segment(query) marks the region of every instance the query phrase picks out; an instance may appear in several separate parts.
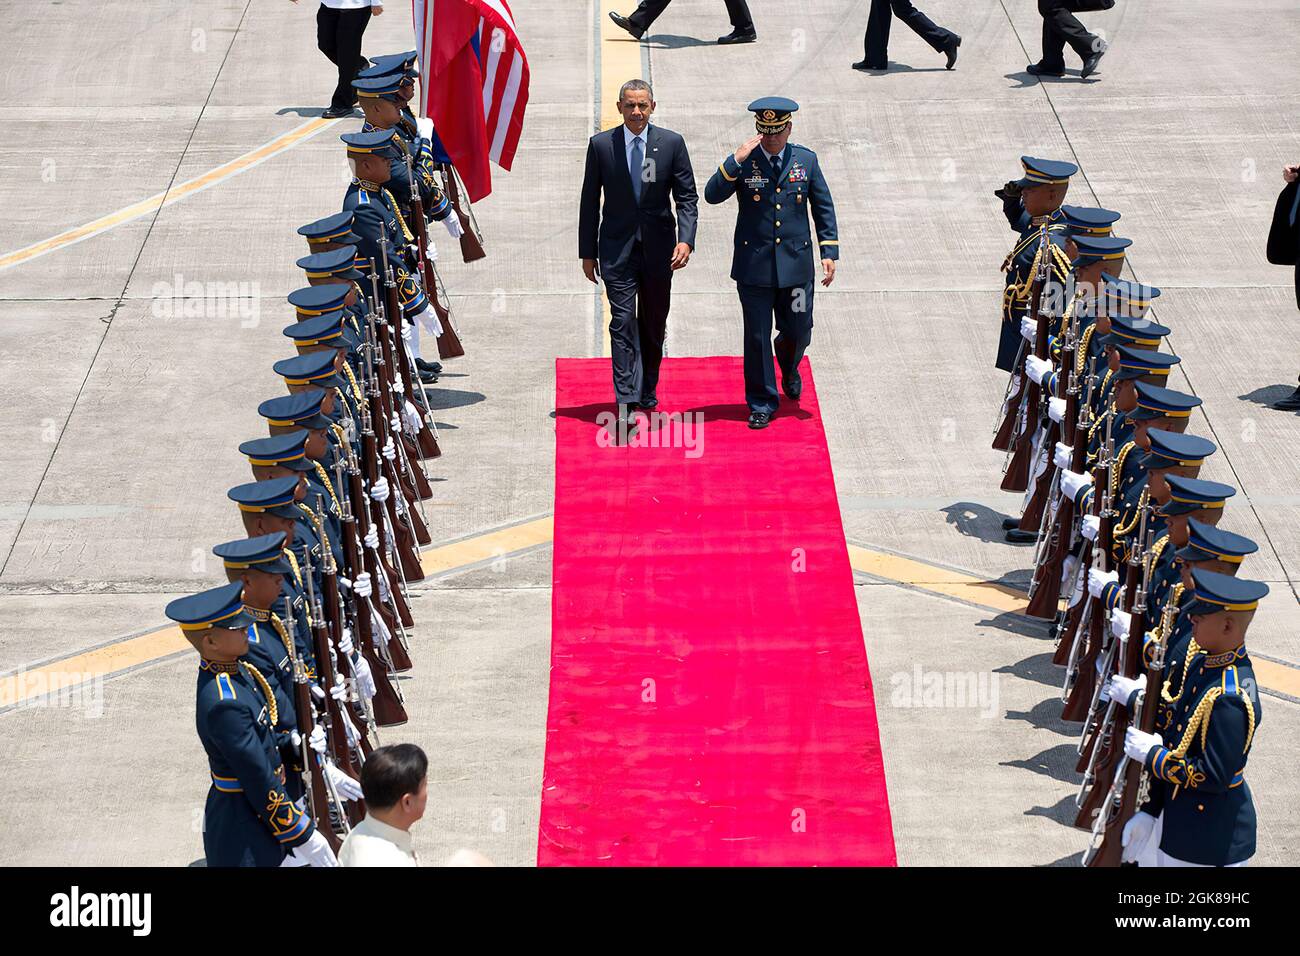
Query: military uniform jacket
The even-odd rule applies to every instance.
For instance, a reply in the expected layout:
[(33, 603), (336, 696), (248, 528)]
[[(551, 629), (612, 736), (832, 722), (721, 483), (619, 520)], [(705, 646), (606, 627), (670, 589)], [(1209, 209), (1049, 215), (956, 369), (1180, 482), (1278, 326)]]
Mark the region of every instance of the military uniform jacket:
[(204, 823), (204, 845), (208, 866), (279, 866), (288, 851), (306, 842), (314, 832), (313, 822), (291, 800), (284, 786), (284, 771), (275, 742), (266, 696), (243, 663), (234, 673), (213, 671), (205, 661), (200, 667), (197, 684), (196, 729), (207, 756), (213, 782), (206, 801)]
[[(775, 170), (760, 147), (756, 147), (743, 164), (738, 164), (733, 154), (727, 156), (706, 185), (705, 198), (711, 204), (718, 204), (735, 194), (737, 210), (731, 278), (739, 283), (767, 287), (786, 288), (804, 285), (814, 280), (816, 259), (839, 259), (839, 242), (833, 202), (815, 152), (805, 147), (787, 142), (779, 172)], [(816, 247), (812, 242), (809, 225), (809, 213), (816, 231)]]
[(1256, 817), (1252, 796), (1243, 774), (1254, 735), (1262, 718), (1255, 675), (1244, 646), (1216, 655), (1199, 654), (1191, 657), (1180, 696), (1170, 707), (1170, 724), (1160, 732), (1165, 745), (1153, 748), (1145, 763), (1152, 784), (1145, 812), (1164, 815), (1160, 849), (1179, 860), (1213, 867), (1239, 863), (1253, 856), (1256, 848)]
[[(357, 256), (374, 262), (377, 270), (383, 271), (381, 239), (387, 239), (387, 253), (398, 287), (398, 298), (403, 314), (412, 319), (430, 305), (425, 294), (406, 261), (406, 249), (415, 239), (398, 210), (397, 200), (386, 186), (354, 179), (345, 195), (342, 211), (353, 211), (352, 232), (358, 236)], [(384, 276), (379, 274), (379, 289), (384, 290)]]
[[(438, 185), (433, 175), (434, 164), (430, 142), (409, 131), (403, 123), (397, 126), (398, 142), (411, 156), (411, 171), (416, 181), (427, 219), (439, 222), (446, 219), (451, 209), (450, 203)], [(406, 156), (390, 159), (390, 179), (387, 185), (405, 214), (409, 215), (412, 210), (411, 178), (408, 174)], [(362, 132), (373, 132), (381, 129), (367, 122), (363, 124)]]

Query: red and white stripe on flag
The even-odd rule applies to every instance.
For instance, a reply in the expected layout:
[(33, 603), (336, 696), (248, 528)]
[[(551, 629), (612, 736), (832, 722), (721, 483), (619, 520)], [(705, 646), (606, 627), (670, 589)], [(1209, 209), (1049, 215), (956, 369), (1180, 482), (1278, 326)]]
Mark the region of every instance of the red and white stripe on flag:
[(421, 114), (431, 118), (473, 202), (487, 195), (491, 189), (490, 161), (509, 171), (519, 142), (528, 98), (529, 72), (527, 60), (507, 0), (413, 0), (415, 30), (421, 68)]

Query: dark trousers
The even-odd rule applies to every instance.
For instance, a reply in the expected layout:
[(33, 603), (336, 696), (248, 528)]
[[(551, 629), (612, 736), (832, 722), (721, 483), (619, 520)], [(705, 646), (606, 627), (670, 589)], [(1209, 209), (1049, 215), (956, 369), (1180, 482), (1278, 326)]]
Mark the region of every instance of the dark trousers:
[[(737, 283), (744, 321), (744, 342), (743, 361), (746, 401), (751, 412), (775, 413), (780, 402), (773, 366), (774, 353), (784, 378), (796, 369), (810, 342), (813, 323), (814, 280), (803, 285), (782, 288)], [(777, 333), (774, 347), (772, 337), (774, 316)]]
[[(654, 21), (668, 6), (671, 0), (641, 0), (636, 10), (627, 18), (639, 32), (645, 33)], [(746, 0), (725, 0), (726, 5), (731, 24), (737, 31), (754, 32), (754, 25)]]
[(646, 272), (641, 244), (637, 242), (628, 263), (612, 274), (601, 268), (611, 315), (609, 327), (614, 390), (617, 402), (621, 404), (635, 403), (655, 396), (660, 370), (667, 319), (669, 311), (672, 275), (651, 275)]
[(944, 52), (956, 35), (950, 31), (937, 25), (907, 0), (872, 0), (864, 42), (865, 60), (869, 67), (884, 69), (887, 65), (887, 48), (892, 19), (896, 16), (927, 42), (935, 51)]
[(1041, 67), (1055, 72), (1065, 69), (1064, 48), (1067, 42), (1081, 60), (1086, 60), (1095, 50), (1098, 39), (1074, 16), (1075, 12), (1108, 8), (1113, 2), (1103, 6), (1101, 0), (1038, 0), (1038, 11), (1043, 18)]
[(317, 46), (338, 69), (338, 83), (331, 99), (331, 107), (345, 109), (354, 105), (357, 101), (356, 93), (351, 85), (361, 67), (362, 38), (372, 16), (370, 8), (338, 10), (321, 5), (317, 12)]

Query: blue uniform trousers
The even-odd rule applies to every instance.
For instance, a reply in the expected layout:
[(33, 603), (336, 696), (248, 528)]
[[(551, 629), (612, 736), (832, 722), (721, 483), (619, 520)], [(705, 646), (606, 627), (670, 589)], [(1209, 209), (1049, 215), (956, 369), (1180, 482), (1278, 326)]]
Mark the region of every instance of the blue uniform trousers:
[[(784, 376), (789, 376), (798, 366), (810, 341), (813, 324), (814, 280), (800, 285), (781, 288), (737, 283), (744, 321), (744, 372), (747, 403), (751, 412), (775, 413), (780, 403), (773, 363), (774, 352)], [(774, 348), (772, 337), (774, 315), (777, 333)]]

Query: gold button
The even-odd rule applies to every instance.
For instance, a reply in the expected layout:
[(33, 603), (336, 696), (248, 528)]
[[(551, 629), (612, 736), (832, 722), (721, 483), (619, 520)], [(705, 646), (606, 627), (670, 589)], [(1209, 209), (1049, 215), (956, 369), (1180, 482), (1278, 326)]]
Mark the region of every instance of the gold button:
[(776, 189), (776, 193), (781, 193), (782, 191), (780, 187), (777, 187)]
[(781, 224), (781, 223), (778, 219), (775, 223), (775, 224), (778, 228)]
[(780, 244), (781, 240), (780, 236), (779, 238), (778, 236), (775, 241), (778, 244)]
[(1204, 805), (1202, 804), (1198, 804), (1197, 807), (1198, 811), (1204, 811)]
[(778, 209), (778, 210), (782, 208), (780, 203), (777, 203), (776, 205), (776, 209)]

